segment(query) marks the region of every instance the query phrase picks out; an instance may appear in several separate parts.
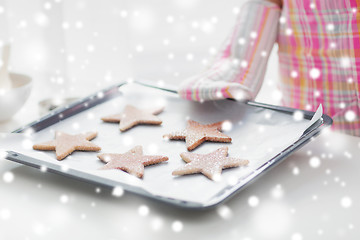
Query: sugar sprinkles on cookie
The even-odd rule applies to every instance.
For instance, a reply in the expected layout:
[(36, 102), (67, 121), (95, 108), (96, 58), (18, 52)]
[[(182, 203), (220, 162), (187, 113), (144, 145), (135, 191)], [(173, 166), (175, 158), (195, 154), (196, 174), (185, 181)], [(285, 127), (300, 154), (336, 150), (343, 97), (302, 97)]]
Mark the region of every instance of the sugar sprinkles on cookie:
[(99, 170), (103, 170), (118, 169), (124, 171), (139, 178), (142, 178), (144, 174), (144, 167), (150, 165), (157, 164), (168, 160), (168, 157), (164, 156), (156, 155), (143, 155), (142, 146), (136, 146), (125, 153), (119, 154), (121, 153), (109, 153), (99, 154), (98, 157), (102, 162), (107, 163)]
[(55, 132), (55, 140), (53, 140), (33, 145), (33, 150), (50, 151), (56, 151), (56, 160), (62, 160), (75, 151), (100, 151), (102, 148), (89, 141), (97, 137), (97, 132), (90, 132), (83, 134), (71, 135), (60, 131)]
[(162, 120), (156, 116), (154, 116), (160, 113), (164, 110), (163, 106), (162, 108), (158, 108), (154, 110), (141, 110), (136, 107), (132, 105), (126, 105), (122, 113), (106, 116), (101, 118), (103, 122), (118, 123), (119, 123), (119, 128), (121, 132), (122, 132), (126, 131), (135, 126), (141, 124), (158, 125), (162, 124)]
[(229, 143), (233, 140), (230, 137), (221, 132), (223, 121), (210, 124), (202, 124), (198, 122), (192, 120), (188, 120), (187, 123), (186, 129), (167, 134), (162, 137), (172, 140), (185, 140), (188, 151), (190, 151), (194, 149), (206, 141)]
[(175, 176), (178, 176), (197, 173), (201, 173), (207, 177), (212, 180), (216, 180), (220, 178), (223, 169), (249, 165), (247, 164), (250, 162), (247, 160), (243, 160), (238, 158), (228, 157), (228, 147), (223, 147), (218, 149), (213, 152), (206, 154), (201, 154), (185, 152), (180, 154), (181, 157), (187, 164), (177, 169), (171, 173)]

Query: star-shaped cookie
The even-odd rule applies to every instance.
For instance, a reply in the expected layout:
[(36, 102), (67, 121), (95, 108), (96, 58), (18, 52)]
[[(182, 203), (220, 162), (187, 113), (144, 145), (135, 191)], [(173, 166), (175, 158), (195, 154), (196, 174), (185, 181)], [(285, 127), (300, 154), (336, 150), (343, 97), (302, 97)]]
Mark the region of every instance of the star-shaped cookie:
[(117, 114), (108, 116), (101, 118), (104, 122), (109, 122), (120, 123), (119, 126), (120, 131), (125, 131), (137, 125), (142, 124), (160, 125), (162, 122), (156, 115), (162, 112), (164, 108), (160, 108), (153, 110), (141, 110), (131, 105), (126, 105), (122, 113)]
[(207, 177), (212, 180), (218, 179), (221, 175), (222, 169), (230, 168), (247, 165), (249, 161), (247, 160), (243, 160), (236, 158), (227, 157), (228, 153), (228, 147), (222, 147), (213, 152), (206, 154), (200, 154), (185, 152), (180, 154), (181, 158), (188, 164), (172, 172), (172, 174), (176, 176), (183, 175), (198, 173), (201, 173)]
[(168, 160), (168, 157), (164, 156), (157, 156), (143, 155), (142, 146), (135, 146), (134, 148), (123, 154), (107, 153), (98, 155), (98, 158), (102, 161), (106, 163), (106, 165), (99, 169), (105, 170), (112, 169), (118, 169), (122, 170), (139, 178), (142, 178), (144, 173), (144, 166), (160, 163)]
[(55, 140), (50, 141), (33, 145), (33, 149), (36, 150), (55, 151), (57, 160), (62, 160), (76, 150), (81, 151), (98, 151), (102, 149), (90, 141), (97, 136), (97, 132), (90, 132), (83, 134), (71, 135), (63, 132), (57, 131), (55, 134)]
[(164, 138), (175, 140), (186, 140), (186, 146), (189, 151), (193, 150), (205, 141), (222, 142), (231, 142), (232, 140), (230, 137), (220, 132), (222, 128), (222, 122), (212, 123), (214, 124), (208, 124), (204, 125), (192, 120), (187, 120), (187, 126), (185, 130), (172, 133), (164, 135)]

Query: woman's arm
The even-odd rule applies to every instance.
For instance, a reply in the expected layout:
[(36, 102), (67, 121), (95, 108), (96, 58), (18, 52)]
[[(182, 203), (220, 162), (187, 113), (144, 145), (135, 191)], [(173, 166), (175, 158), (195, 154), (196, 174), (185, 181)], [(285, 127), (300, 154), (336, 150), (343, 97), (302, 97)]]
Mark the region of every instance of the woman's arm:
[(181, 97), (191, 100), (200, 101), (229, 98), (233, 98), (239, 100), (254, 99), (258, 92), (263, 81), (266, 69), (268, 57), (276, 40), (278, 22), (280, 15), (281, 8), (278, 4), (279, 0), (248, 0), (242, 7), (234, 27), (229, 37), (226, 41), (219, 54), (212, 65), (200, 74), (191, 77), (183, 82), (178, 91)]

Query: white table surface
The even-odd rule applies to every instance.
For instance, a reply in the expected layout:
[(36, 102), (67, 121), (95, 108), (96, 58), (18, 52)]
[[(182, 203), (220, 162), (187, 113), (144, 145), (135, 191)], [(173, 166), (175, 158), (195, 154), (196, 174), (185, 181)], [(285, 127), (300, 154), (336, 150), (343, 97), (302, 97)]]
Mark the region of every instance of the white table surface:
[[(360, 177), (360, 138), (353, 137), (327, 131), (288, 158), (224, 204), (214, 209), (203, 211), (191, 211), (177, 208), (128, 193), (119, 198), (112, 196), (111, 191), (106, 189), (96, 192), (96, 186), (50, 173), (44, 173), (32, 168), (0, 159), (0, 239), (153, 239), (238, 239), (242, 240), (267, 239), (289, 239), (293, 240), (310, 239), (360, 239), (360, 193), (359, 189)], [(0, 131), (8, 132), (37, 116), (36, 105), (33, 100), (12, 120), (0, 125)]]

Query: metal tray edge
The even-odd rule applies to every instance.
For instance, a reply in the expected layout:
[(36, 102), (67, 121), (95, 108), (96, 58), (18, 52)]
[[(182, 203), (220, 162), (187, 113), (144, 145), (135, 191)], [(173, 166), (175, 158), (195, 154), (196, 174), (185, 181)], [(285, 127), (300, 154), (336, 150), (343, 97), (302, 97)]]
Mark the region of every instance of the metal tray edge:
[[(212, 208), (225, 201), (227, 201), (256, 180), (258, 176), (263, 175), (268, 170), (278, 164), (296, 150), (300, 148), (312, 138), (319, 134), (321, 130), (332, 125), (333, 121), (328, 115), (323, 114), (321, 124), (319, 124), (309, 132), (305, 133), (294, 143), (273, 158), (269, 160), (257, 169), (251, 173), (234, 186), (237, 187), (236, 191), (229, 191), (224, 197), (220, 198), (215, 197), (205, 205), (200, 205), (197, 203), (166, 198), (152, 195), (148, 196), (140, 191), (136, 191), (132, 190), (131, 192), (147, 197), (151, 199), (158, 200), (171, 205), (187, 209), (195, 209), (199, 210)], [(53, 124), (99, 104), (99, 103), (104, 102), (118, 95), (118, 89), (122, 86), (127, 84), (126, 81), (99, 91), (89, 96), (79, 100), (71, 104), (54, 110), (37, 120), (15, 130), (13, 133), (22, 133), (29, 129), (35, 131), (39, 131)], [(293, 113), (299, 109), (278, 106), (251, 101), (245, 102), (251, 106), (264, 108), (289, 114)], [(93, 181), (86, 178), (78, 177), (71, 175), (70, 172), (64, 172), (60, 170), (53, 169), (48, 172), (52, 172), (86, 182), (90, 182), (107, 187), (114, 187), (112, 185), (97, 181)], [(40, 168), (41, 166), (37, 164), (32, 164), (25, 161), (18, 157), (23, 155), (15, 152), (9, 151), (8, 160), (18, 162), (36, 168)], [(165, 91), (171, 92), (176, 94), (176, 91), (154, 86), (150, 84), (145, 84), (141, 82), (135, 82), (141, 85)], [(314, 114), (314, 112), (304, 110), (300, 110), (303, 112), (305, 118), (310, 119)], [(127, 186), (123, 188), (127, 191)]]

